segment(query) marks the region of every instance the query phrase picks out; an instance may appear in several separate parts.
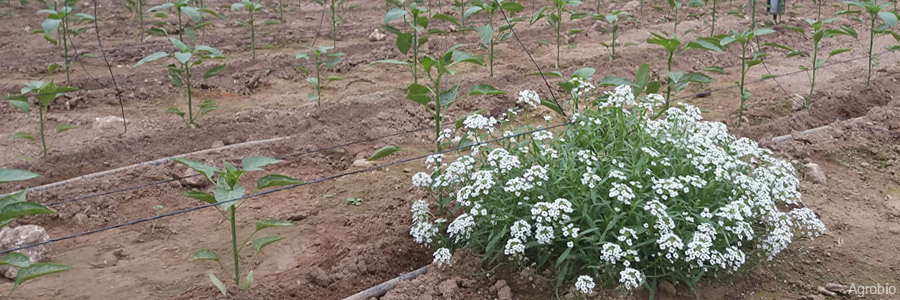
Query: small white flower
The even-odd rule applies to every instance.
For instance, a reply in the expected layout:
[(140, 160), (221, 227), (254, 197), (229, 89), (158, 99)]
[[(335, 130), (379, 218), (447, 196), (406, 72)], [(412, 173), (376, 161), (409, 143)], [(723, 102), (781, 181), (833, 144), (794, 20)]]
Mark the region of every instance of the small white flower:
[(521, 90), (518, 95), (517, 102), (524, 104), (527, 106), (536, 107), (540, 104), (541, 101), (539, 96), (536, 91), (530, 90)]
[(446, 263), (449, 267), (452, 256), (448, 248), (440, 248), (435, 251), (433, 255), (434, 259), (433, 258), (433, 263), (436, 263), (438, 267), (445, 265)]
[(594, 280), (590, 276), (582, 275), (576, 279), (575, 287), (582, 293), (586, 295), (592, 293), (595, 286)]

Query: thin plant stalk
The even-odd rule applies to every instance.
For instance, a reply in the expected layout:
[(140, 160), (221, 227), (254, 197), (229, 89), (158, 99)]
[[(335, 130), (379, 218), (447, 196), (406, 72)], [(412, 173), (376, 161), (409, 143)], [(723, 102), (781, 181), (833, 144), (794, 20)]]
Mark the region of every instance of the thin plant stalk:
[(805, 106), (808, 108), (810, 104), (814, 92), (816, 76), (817, 68), (817, 64), (816, 64), (819, 45), (817, 42), (814, 46), (814, 49), (812, 59), (812, 77), (810, 91), (808, 96), (806, 100), (805, 101)]
[(44, 127), (45, 127), (44, 114), (44, 109), (45, 111), (44, 105), (39, 105), (40, 135), (42, 147), (42, 152), (44, 157), (48, 156), (47, 155), (47, 148), (45, 140)]
[(144, 0), (137, 0), (137, 4), (138, 8), (137, 10), (139, 15), (138, 17), (139, 21), (140, 31), (139, 37), (140, 35), (140, 41), (142, 41), (143, 43), (145, 31), (144, 28), (144, 19), (143, 2)]
[(182, 23), (182, 21), (181, 8), (176, 6), (177, 14), (177, 18), (179, 33), (179, 39), (180, 41), (184, 41), (183, 34), (184, 29)]
[(413, 58), (412, 71), (414, 79), (414, 83), (417, 84), (417, 75), (418, 53), (418, 42), (417, 31), (413, 25), (412, 28), (413, 37), (412, 41), (412, 45), (414, 56)]
[(755, 30), (755, 24), (756, 26), (755, 19), (755, 15), (756, 9), (755, 11), (756, 0), (750, 0), (751, 4), (751, 24), (750, 29), (751, 31)]
[(315, 55), (314, 57), (314, 61), (316, 72), (316, 78), (319, 86), (314, 90), (316, 90), (317, 100), (317, 106), (321, 104), (321, 87), (322, 89), (321, 82), (320, 68), (319, 59), (319, 55)]
[(337, 36), (337, 13), (335, 9), (335, 0), (331, 0), (331, 6), (330, 4), (331, 13), (332, 25), (333, 47), (336, 48)]
[(251, 55), (253, 60), (257, 59), (256, 58), (255, 53), (255, 45), (256, 47), (255, 40), (255, 17), (254, 10), (250, 10), (249, 12), (250, 16), (249, 23), (251, 31)]
[(192, 113), (192, 86), (191, 81), (190, 66), (186, 63), (181, 65), (185, 70), (185, 80), (187, 92), (188, 104), (189, 126), (194, 127), (194, 121)]
[(283, 16), (284, 9), (283, 0), (279, 0), (279, 19), (283, 24), (284, 22), (284, 14)]
[(716, 18), (717, 8), (717, 0), (712, 0), (713, 4), (712, 13), (712, 20), (711, 27), (710, 36), (713, 36), (715, 31)]
[[(738, 123), (738, 127), (740, 127), (743, 119), (743, 114), (745, 102), (746, 98), (744, 96), (744, 92), (746, 69), (746, 42), (741, 42), (742, 50), (741, 59), (742, 63), (740, 89), (741, 98), (740, 103)], [(752, 0), (750, 1), (756, 1)]]
[(876, 16), (872, 15), (870, 23), (870, 43), (868, 51), (868, 70), (866, 83), (866, 87), (869, 87), (871, 77), (872, 73), (872, 69), (873, 61), (872, 52), (874, 44), (875, 32), (875, 24)]
[(235, 276), (235, 280), (236, 286), (240, 286), (240, 279), (241, 275), (240, 272), (239, 255), (237, 243), (236, 228), (236, 207), (232, 206), (230, 209), (230, 216), (229, 220), (231, 228), (232, 240), (233, 255)]
[(68, 7), (65, 3), (62, 9), (66, 11), (61, 22), (62, 26), (62, 38), (64, 53), (64, 58), (66, 74), (66, 83), (69, 84), (70, 82), (70, 65), (68, 49), (68, 16), (69, 12)]
[[(435, 109), (436, 115), (435, 121), (436, 127), (436, 137), (439, 137), (441, 133), (441, 123), (443, 123), (441, 112), (441, 104), (438, 96), (438, 101), (436, 101)], [(443, 72), (437, 72), (437, 80), (434, 80), (436, 94), (440, 95), (440, 83), (442, 78)], [(436, 152), (434, 153), (438, 153), (443, 150), (440, 142), (436, 139)]]
[[(664, 111), (669, 109), (669, 103), (671, 96), (672, 86), (671, 82), (670, 82), (666, 84), (667, 88), (666, 94), (665, 107)], [(675, 51), (672, 51), (667, 53), (668, 57), (667, 58), (668, 62), (667, 63), (667, 72), (671, 72), (672, 70), (672, 63), (674, 52)]]
[(556, 15), (558, 16), (558, 20), (556, 22), (556, 45), (557, 51), (556, 64), (556, 68), (559, 69), (560, 67), (560, 38), (561, 24), (563, 19), (562, 14), (562, 5), (557, 5), (557, 11)]

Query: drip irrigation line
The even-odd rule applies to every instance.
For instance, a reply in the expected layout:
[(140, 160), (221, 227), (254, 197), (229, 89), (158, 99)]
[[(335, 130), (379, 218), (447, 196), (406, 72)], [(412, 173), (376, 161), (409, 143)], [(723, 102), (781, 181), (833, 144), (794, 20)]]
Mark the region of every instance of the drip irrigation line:
[[(122, 116), (124, 129), (122, 133), (123, 134), (127, 133), (127, 120), (125, 114), (124, 107), (124, 103), (121, 97), (121, 91), (118, 85), (113, 72), (105, 51), (103, 47), (100, 35), (100, 31), (98, 23), (96, 16), (97, 14), (98, 0), (94, 0), (94, 17), (93, 19), (95, 27), (95, 31), (99, 48), (102, 56), (105, 62), (113, 84), (116, 90), (115, 95), (120, 105), (121, 112)], [(144, 1), (142, 0), (136, 0), (139, 1)]]
[(455, 148), (447, 149), (430, 154), (420, 155), (410, 158), (398, 160), (385, 164), (374, 166), (367, 168), (333, 175), (310, 181), (281, 187), (266, 191), (240, 197), (231, 200), (208, 204), (201, 205), (142, 219), (137, 219), (123, 223), (52, 239), (46, 241), (24, 245), (0, 251), (0, 256), (4, 255), (8, 253), (30, 248), (85, 236), (160, 219), (187, 213), (205, 208), (236, 202), (242, 200), (266, 195), (303, 186), (312, 184), (325, 182), (338, 179), (344, 177), (368, 172), (393, 166), (427, 158), (429, 156), (449, 153), (508, 139), (566, 126), (572, 124), (571, 121), (551, 126), (518, 133), (513, 135), (500, 137)]
[[(86, 195), (50, 203), (44, 204), (49, 207), (53, 207), (65, 204), (104, 196), (124, 192), (136, 190), (194, 177), (202, 175), (200, 173), (191, 175), (178, 177), (137, 185), (111, 190), (94, 194)], [(401, 136), (431, 129), (434, 126), (426, 126), (415, 129), (397, 132), (390, 134), (338, 144), (312, 150), (304, 151), (280, 156), (275, 158), (281, 160), (317, 153), (329, 150), (351, 146), (364, 143), (376, 141), (392, 137)], [(444, 125), (451, 125), (456, 121), (447, 121)], [(512, 108), (505, 111), (514, 110), (518, 110), (518, 108)]]
[(554, 101), (556, 106), (560, 108), (559, 112), (562, 112), (563, 117), (567, 117), (565, 113), (562, 109), (562, 107), (554, 93), (552, 88), (546, 78), (543, 71), (530, 52), (521, 40), (514, 29), (505, 11), (500, 4), (500, 0), (494, 0), (502, 14), (508, 26), (514, 37), (528, 56), (534, 65), (537, 69), (540, 76), (544, 82)]

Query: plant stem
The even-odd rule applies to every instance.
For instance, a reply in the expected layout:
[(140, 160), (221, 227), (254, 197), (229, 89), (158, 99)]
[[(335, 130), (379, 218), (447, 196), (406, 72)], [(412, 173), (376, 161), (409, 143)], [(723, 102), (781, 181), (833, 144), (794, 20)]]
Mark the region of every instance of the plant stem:
[[(493, 33), (492, 34), (490, 41), (490, 53), (489, 57), (490, 71), (490, 77), (494, 76), (493, 68), (494, 64), (494, 44)], [(491, 25), (492, 32), (495, 32), (494, 31), (493, 24), (492, 19), (493, 21), (493, 10), (490, 15), (489, 22), (490, 27)]]
[(321, 85), (320, 68), (319, 57), (320, 53), (315, 55), (316, 75), (317, 83), (315, 87), (317, 98), (317, 106), (321, 104)]
[(239, 256), (237, 244), (236, 227), (236, 207), (232, 206), (230, 209), (230, 220), (229, 218), (231, 228), (232, 240), (233, 258), (234, 262), (235, 280), (237, 286), (240, 286), (240, 281)]
[(717, 0), (711, 0), (713, 1), (712, 16), (712, 20), (711, 27), (710, 36), (713, 36), (715, 31), (716, 16), (717, 8)]
[(617, 35), (618, 25), (616, 22), (613, 26), (612, 35), (611, 50), (610, 61), (613, 61), (615, 57), (615, 48)]
[(140, 41), (143, 42), (145, 33), (144, 30), (144, 21), (143, 2), (147, 0), (137, 0), (138, 10), (139, 16), (138, 16), (140, 28)]
[(873, 61), (872, 52), (874, 44), (875, 30), (875, 21), (876, 15), (871, 15), (870, 32), (870, 43), (868, 51), (868, 71), (866, 83), (866, 87), (869, 87), (872, 71), (872, 67)]
[(181, 8), (176, 6), (177, 13), (177, 17), (179, 33), (179, 40), (183, 42), (184, 42), (183, 33), (184, 29), (182, 24), (181, 9)]
[(559, 69), (560, 67), (560, 34), (562, 19), (561, 4), (557, 6), (557, 15), (558, 19), (556, 23), (556, 43), (557, 49), (556, 68)]
[(284, 23), (284, 19), (283, 15), (284, 9), (283, 0), (279, 0), (279, 20), (283, 23)]
[(66, 75), (66, 84), (69, 85), (70, 83), (70, 66), (68, 52), (68, 6), (64, 5), (62, 8), (65, 12), (62, 23), (62, 39), (64, 51), (64, 56)]
[(255, 26), (254, 13), (252, 9), (250, 12), (250, 17), (249, 21), (251, 30), (251, 55), (253, 60), (257, 59), (256, 58), (255, 53)]
[(756, 12), (755, 8), (756, 0), (750, 0), (751, 4), (751, 25), (750, 27), (751, 33), (754, 29), (755, 31), (755, 12)]
[(336, 17), (337, 19), (337, 14), (335, 8), (335, 0), (331, 0), (331, 8), (330, 6), (331, 12), (332, 25), (333, 41), (333, 47), (336, 48), (337, 34), (337, 22)]
[(815, 84), (817, 67), (816, 63), (817, 59), (817, 54), (819, 46), (817, 43), (814, 46), (814, 50), (812, 64), (812, 75), (810, 91), (808, 96), (806, 100), (805, 101), (805, 107), (808, 108), (810, 107), (812, 96), (813, 98)]
[[(743, 113), (745, 102), (745, 98), (744, 94), (745, 92), (744, 88), (745, 84), (746, 66), (746, 42), (742, 42), (742, 53), (741, 57), (742, 63), (741, 77), (740, 86), (740, 103), (739, 112), (738, 127), (740, 127), (742, 122), (743, 117)], [(750, 0), (753, 1), (755, 0)]]
[(44, 128), (45, 126), (45, 118), (44, 116), (45, 106), (41, 104), (39, 110), (40, 131), (40, 135), (42, 147), (42, 152), (44, 157), (48, 156), (47, 155), (47, 148), (45, 140)]
[(443, 73), (438, 68), (437, 75), (437, 79), (434, 81), (435, 85), (435, 108), (436, 116), (435, 120), (436, 126), (435, 125), (436, 133), (436, 154), (442, 151), (441, 143), (437, 140), (441, 133), (441, 125), (443, 122), (441, 114), (441, 106), (440, 95), (441, 93), (440, 88), (440, 84)]
[(185, 79), (187, 91), (188, 103), (189, 125), (191, 128), (195, 127), (194, 121), (192, 113), (192, 88), (190, 70), (190, 62), (187, 62), (181, 65), (185, 70)]
[[(671, 77), (666, 80), (669, 81), (666, 86), (667, 86), (667, 89), (665, 103), (665, 107), (664, 111), (669, 109), (669, 101), (671, 97), (671, 85), (672, 87)], [(671, 74), (672, 62), (674, 51), (672, 51), (667, 53), (668, 57), (667, 72)], [(667, 75), (669, 78), (668, 73)]]
[(418, 53), (418, 44), (417, 31), (415, 28), (415, 26), (411, 26), (413, 34), (413, 36), (412, 45), (414, 54), (413, 59), (412, 70), (414, 78), (414, 83), (417, 84), (417, 75)]

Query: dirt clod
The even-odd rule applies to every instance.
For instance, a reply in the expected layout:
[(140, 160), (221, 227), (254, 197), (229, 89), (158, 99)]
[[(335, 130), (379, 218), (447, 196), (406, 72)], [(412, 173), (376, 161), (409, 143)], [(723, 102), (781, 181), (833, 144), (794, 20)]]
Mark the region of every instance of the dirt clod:
[(825, 174), (819, 166), (818, 164), (812, 163), (808, 163), (803, 166), (803, 172), (805, 179), (817, 184), (825, 184), (827, 180)]

